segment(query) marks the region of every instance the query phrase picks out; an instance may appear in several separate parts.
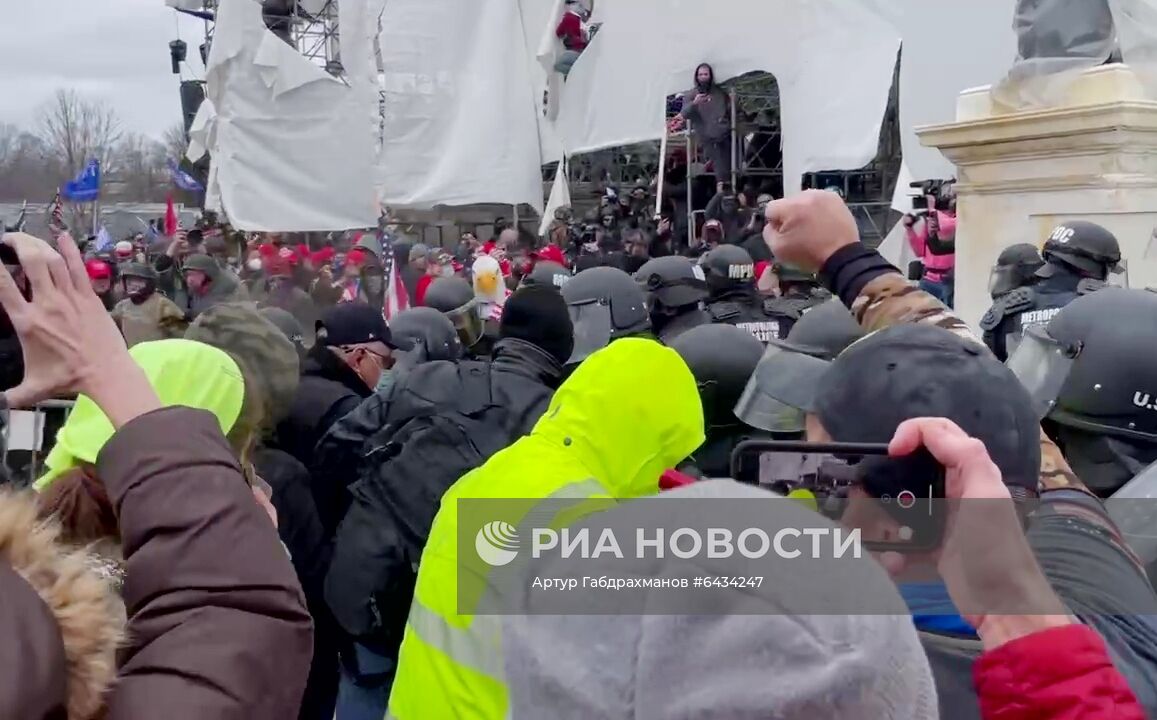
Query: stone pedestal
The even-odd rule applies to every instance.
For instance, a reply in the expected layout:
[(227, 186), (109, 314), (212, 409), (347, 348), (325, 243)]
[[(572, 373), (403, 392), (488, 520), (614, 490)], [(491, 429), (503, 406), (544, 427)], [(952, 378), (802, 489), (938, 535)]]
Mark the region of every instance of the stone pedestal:
[(1146, 258), (1148, 246), (1157, 229), (1157, 103), (1147, 100), (1137, 79), (1126, 66), (1117, 64), (1092, 69), (1077, 77), (1060, 106), (1042, 110), (1012, 112), (995, 104), (988, 87), (963, 92), (957, 102), (957, 122), (916, 129), (923, 145), (939, 148), (958, 167), (958, 226), (956, 240), (956, 310), (974, 328), (991, 302), (986, 288), (990, 269), (1001, 250), (1015, 243), (1028, 242), (1041, 246), (1055, 224), (1080, 219), (1099, 223), (1116, 235), (1127, 263), (1131, 287), (1157, 286), (1157, 257)]

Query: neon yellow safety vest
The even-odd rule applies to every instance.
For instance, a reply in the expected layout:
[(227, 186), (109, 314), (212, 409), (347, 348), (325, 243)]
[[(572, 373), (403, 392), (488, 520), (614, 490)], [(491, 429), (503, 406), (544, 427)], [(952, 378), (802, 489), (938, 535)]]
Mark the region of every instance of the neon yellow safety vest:
[[(623, 339), (589, 357), (560, 389), (531, 434), (493, 456), (485, 465), (461, 478), (444, 496), (423, 554), (401, 650), (387, 717), (397, 720), (479, 719), (498, 720), (508, 717), (509, 703), (502, 650), (501, 617), (461, 613), (459, 605), (459, 500), (495, 498), (525, 499), (527, 512), (543, 499), (604, 499), (589, 506), (593, 510), (606, 507), (606, 499), (622, 499), (655, 494), (661, 472), (689, 456), (704, 440), (702, 408), (695, 381), (682, 359), (673, 351), (649, 339)], [(463, 572), (478, 565), (466, 563)]]

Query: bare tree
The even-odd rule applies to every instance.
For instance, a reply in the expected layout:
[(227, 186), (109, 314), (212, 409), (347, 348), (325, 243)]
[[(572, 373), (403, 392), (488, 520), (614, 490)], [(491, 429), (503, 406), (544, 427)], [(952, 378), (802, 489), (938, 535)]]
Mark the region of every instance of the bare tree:
[(183, 160), (188, 148), (188, 141), (186, 136), (183, 122), (178, 122), (167, 128), (162, 139), (165, 151), (168, 158), (179, 164)]
[(152, 138), (129, 132), (116, 146), (110, 162), (107, 187), (109, 197), (135, 202), (158, 202), (164, 199), (169, 184), (165, 146)]
[(87, 161), (94, 158), (100, 161), (103, 168), (108, 166), (115, 146), (122, 134), (120, 120), (113, 108), (103, 101), (87, 99), (70, 89), (61, 89), (38, 112), (38, 131), (47, 148), (50, 160), (55, 160), (59, 170), (59, 180), (64, 180), (75, 175)]

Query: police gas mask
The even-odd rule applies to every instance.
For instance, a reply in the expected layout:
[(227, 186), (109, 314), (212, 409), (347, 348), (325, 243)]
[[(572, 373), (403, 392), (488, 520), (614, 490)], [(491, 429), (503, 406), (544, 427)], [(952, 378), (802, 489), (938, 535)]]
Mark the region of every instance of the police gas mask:
[(610, 215), (604, 215), (601, 220), (603, 228), (610, 228), (614, 225), (615, 221), (614, 216)]

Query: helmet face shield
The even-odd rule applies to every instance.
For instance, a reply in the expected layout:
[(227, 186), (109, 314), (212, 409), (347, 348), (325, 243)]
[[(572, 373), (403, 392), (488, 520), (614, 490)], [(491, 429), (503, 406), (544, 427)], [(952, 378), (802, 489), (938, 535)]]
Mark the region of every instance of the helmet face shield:
[(568, 309), (574, 328), (574, 347), (571, 357), (567, 360), (568, 365), (579, 363), (595, 352), (609, 345), (611, 341), (613, 328), (610, 307), (602, 302), (592, 301), (584, 303), (569, 305)]
[(1010, 357), (1007, 364), (1031, 395), (1037, 418), (1042, 420), (1053, 409), (1068, 378), (1074, 362), (1080, 351), (1080, 347), (1067, 347), (1052, 338), (1044, 326), (1032, 326), (1025, 329), (1015, 350), (1010, 351)]
[(470, 348), (482, 338), (484, 327), (483, 321), (477, 311), (477, 303), (474, 299), (468, 303), (445, 314), (454, 326), (464, 347)]
[(830, 363), (808, 355), (775, 345), (769, 345), (734, 409), (735, 416), (749, 426), (774, 433), (800, 433), (804, 431), (806, 414), (812, 410), (815, 396)]
[(1109, 267), (1106, 279), (1106, 283), (1110, 286), (1128, 289), (1130, 287), (1129, 282), (1128, 265), (1126, 260), (1122, 260), (1114, 266)]
[(1006, 265), (1004, 266), (997, 266), (993, 268), (990, 274), (988, 289), (991, 296), (997, 297), (1008, 293), (1020, 286), (1021, 282), (1021, 278), (1016, 266), (1012, 265)]

